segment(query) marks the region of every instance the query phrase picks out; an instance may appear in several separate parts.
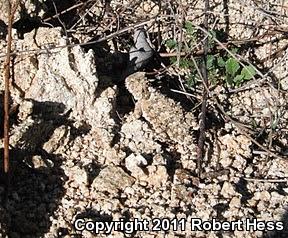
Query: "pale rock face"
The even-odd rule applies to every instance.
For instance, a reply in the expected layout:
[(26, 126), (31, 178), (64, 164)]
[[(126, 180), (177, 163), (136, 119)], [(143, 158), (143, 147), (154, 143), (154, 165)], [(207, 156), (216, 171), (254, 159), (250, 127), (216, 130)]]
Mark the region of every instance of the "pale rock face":
[[(109, 110), (112, 106), (117, 90), (116, 88), (108, 88), (98, 99), (98, 105), (96, 99), (96, 95), (98, 84), (98, 79), (96, 71), (96, 67), (93, 50), (89, 50), (86, 54), (80, 46), (70, 47), (64, 47), (69, 43), (62, 37), (61, 28), (55, 28), (47, 30), (47, 28), (38, 28), (38, 29), (26, 34), (24, 40), (17, 40), (17, 45), (15, 46), (18, 51), (22, 51), (29, 50), (29, 54), (21, 54), (15, 58), (18, 63), (15, 64), (15, 83), (22, 91), (23, 96), (27, 99), (32, 99), (39, 102), (52, 102), (62, 104), (66, 110), (72, 109), (71, 115), (83, 120), (88, 120), (92, 127), (98, 123), (101, 118), (95, 118), (95, 115), (99, 115), (99, 111), (104, 111), (99, 105), (105, 104), (105, 110)], [(20, 93), (12, 89), (12, 94)], [(111, 100), (111, 105), (107, 102)]]
[[(34, 99), (38, 101), (51, 101), (65, 104), (67, 109), (73, 108), (75, 113), (76, 111), (84, 116), (88, 116), (88, 111), (92, 109), (95, 98), (95, 94), (98, 83), (98, 79), (96, 73), (96, 67), (94, 63), (93, 54), (91, 50), (86, 55), (80, 47), (74, 47), (71, 49), (65, 48), (61, 49), (51, 50), (51, 54), (42, 54), (37, 57), (39, 68), (36, 74), (31, 87), (27, 90), (26, 97)], [(65, 42), (64, 40), (60, 44), (64, 46)]]
[[(14, 87), (10, 89), (15, 102), (20, 104), (19, 113), (19, 118), (27, 124), (25, 128), (29, 127), (33, 120), (28, 116), (32, 114), (35, 102), (44, 104), (49, 103), (63, 107), (61, 114), (70, 111), (69, 116), (79, 121), (84, 121), (88, 123), (94, 131), (96, 136), (104, 147), (110, 146), (115, 134), (115, 128), (116, 124), (113, 116), (115, 112), (115, 104), (117, 93), (117, 86), (109, 87), (98, 94), (98, 79), (96, 71), (96, 67), (93, 50), (89, 50), (86, 54), (80, 46), (70, 47), (64, 47), (69, 43), (62, 37), (61, 28), (55, 28), (47, 30), (47, 28), (40, 28), (29, 33), (25, 34), (25, 39), (16, 41), (16, 49), (19, 51), (29, 50), (29, 54), (21, 54), (17, 55), (14, 69), (15, 79), (15, 83), (23, 92), (17, 91)], [(15, 131), (15, 141), (19, 137), (16, 129)], [(52, 107), (51, 111), (58, 109)], [(20, 130), (24, 130), (23, 126)]]

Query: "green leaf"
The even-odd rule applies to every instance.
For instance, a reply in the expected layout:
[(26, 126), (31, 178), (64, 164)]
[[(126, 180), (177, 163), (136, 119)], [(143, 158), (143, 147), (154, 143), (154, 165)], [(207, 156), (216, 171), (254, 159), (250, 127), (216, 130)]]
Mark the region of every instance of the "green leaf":
[(214, 65), (215, 57), (214, 55), (207, 55), (207, 68), (208, 70), (212, 69)]
[(187, 30), (187, 34), (191, 35), (190, 36), (194, 34), (195, 33), (195, 29), (193, 25), (190, 21), (186, 21), (185, 24), (184, 28)]
[(212, 30), (209, 30), (210, 36), (209, 34), (208, 41), (208, 48), (210, 49), (214, 47), (215, 45), (215, 39), (217, 39), (216, 36), (216, 34), (217, 36), (216, 31)]
[(239, 50), (238, 48), (233, 48), (230, 50), (232, 52), (230, 53), (237, 54)]
[(177, 59), (177, 58), (173, 56), (173, 57), (170, 58), (170, 63), (172, 64), (176, 63)]
[(239, 70), (240, 66), (237, 60), (233, 58), (229, 58), (226, 62), (225, 67), (226, 69), (226, 73), (232, 76), (234, 76), (238, 70)]
[(225, 67), (226, 62), (224, 60), (222, 57), (218, 57), (217, 59), (217, 63), (219, 67)]
[(236, 78), (235, 76), (233, 80), (234, 82), (237, 86), (241, 84), (242, 83), (244, 79), (242, 74), (239, 74), (241, 75), (237, 75)]
[(212, 30), (207, 31), (209, 32), (211, 36), (209, 36), (210, 38), (214, 40), (213, 38), (216, 38), (217, 34), (216, 31)]
[(172, 39), (168, 39), (166, 42), (166, 46), (170, 49), (172, 49), (176, 48), (177, 44), (176, 40)]
[(193, 62), (188, 59), (184, 58), (181, 58), (179, 62), (179, 67), (184, 68), (191, 68), (189, 67), (193, 66)]
[(196, 85), (197, 79), (197, 75), (193, 73), (190, 73), (188, 76), (188, 78), (187, 83), (189, 88), (191, 88)]
[(211, 69), (208, 73), (208, 78), (210, 82), (214, 85), (218, 82), (218, 74), (216, 69)]
[(254, 68), (255, 67), (253, 67), (249, 65), (250, 66), (247, 66), (243, 67), (241, 71), (241, 75), (242, 75), (244, 80), (249, 80), (253, 78), (256, 74), (256, 72)]
[(226, 77), (226, 81), (228, 85), (233, 85), (233, 81), (230, 75), (227, 74)]

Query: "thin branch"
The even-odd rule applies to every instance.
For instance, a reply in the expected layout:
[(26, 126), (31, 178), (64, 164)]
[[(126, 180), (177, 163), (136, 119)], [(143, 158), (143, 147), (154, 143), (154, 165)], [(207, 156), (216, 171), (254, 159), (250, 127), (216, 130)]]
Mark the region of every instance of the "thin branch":
[(252, 142), (264, 151), (270, 156), (278, 159), (282, 159), (284, 158), (280, 156), (268, 149), (261, 144), (250, 136), (247, 131), (247, 128), (246, 128), (238, 122), (233, 119), (232, 118), (232, 117), (227, 114), (224, 109), (217, 100), (217, 98), (216, 97), (212, 95), (213, 98), (218, 108), (221, 112), (225, 118), (225, 119), (229, 121), (238, 128), (241, 133), (242, 134), (249, 138)]
[(18, 0), (13, 7), (11, 1), (7, 1), (8, 7), (8, 34), (7, 53), (6, 58), (4, 64), (4, 88), (5, 86), (4, 93), (4, 175), (6, 179), (6, 195), (5, 202), (7, 202), (9, 192), (10, 188), (10, 173), (9, 148), (9, 104), (10, 90), (9, 86), (10, 82), (10, 64), (11, 56), (12, 34), (12, 25), (14, 20), (14, 16), (18, 5)]
[[(90, 0), (90, 1), (83, 3), (85, 2), (83, 2), (76, 4), (71, 7), (64, 10), (60, 12), (55, 12), (56, 14), (48, 18), (46, 18), (42, 21), (45, 23), (53, 19), (58, 18), (58, 20), (60, 16), (73, 10), (76, 8), (80, 7), (81, 6), (90, 2), (92, 1)], [(55, 6), (54, 4), (56, 3), (53, 2), (54, 8)]]
[[(197, 161), (198, 175), (200, 178), (201, 174), (201, 168), (204, 152), (205, 133), (206, 127), (206, 118), (207, 106), (208, 92), (205, 88), (209, 88), (208, 83), (207, 61), (208, 47), (208, 38), (207, 36), (204, 42), (204, 51), (202, 69), (203, 82), (204, 86), (203, 91), (203, 95), (201, 111), (201, 116), (199, 124), (199, 132), (200, 132), (198, 141), (197, 154)], [(209, 0), (205, 0), (205, 15), (204, 26), (207, 32), (208, 30), (208, 22)]]
[(251, 182), (255, 182), (270, 183), (287, 183), (288, 181), (288, 179), (266, 179), (254, 178), (250, 178), (244, 177), (244, 180)]
[[(118, 31), (112, 33), (97, 40), (88, 42), (72, 44), (66, 45), (68, 44), (52, 47), (46, 46), (48, 47), (42, 46), (46, 48), (42, 49), (35, 49), (19, 51), (15, 51), (10, 54), (10, 56), (17, 56), (17, 55), (26, 53), (29, 54), (36, 54), (47, 53), (47, 49), (52, 50), (61, 49), (69, 47), (71, 48), (77, 46), (83, 46), (90, 45), (102, 42), (108, 40), (126, 33), (127, 32), (135, 28), (146, 25), (146, 24), (153, 23), (157, 20), (156, 18), (152, 18), (152, 19), (147, 20), (124, 28)], [(7, 54), (0, 54), (0, 58), (5, 57), (7, 57)]]

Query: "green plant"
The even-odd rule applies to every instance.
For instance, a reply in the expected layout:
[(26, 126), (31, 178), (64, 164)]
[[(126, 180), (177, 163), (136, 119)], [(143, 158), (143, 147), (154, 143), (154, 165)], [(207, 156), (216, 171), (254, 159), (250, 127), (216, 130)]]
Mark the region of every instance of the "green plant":
[[(252, 65), (240, 64), (238, 60), (231, 56), (225, 51), (213, 54), (207, 55), (207, 63), (208, 77), (213, 85), (222, 80), (230, 86), (234, 86), (238, 87), (246, 81), (250, 80), (256, 75), (256, 71)], [(193, 43), (196, 42), (197, 36), (199, 34), (191, 22), (187, 21), (184, 25), (184, 29), (186, 33), (186, 40), (187, 44), (182, 44), (182, 49), (177, 49), (179, 45), (177, 41), (173, 39), (166, 40), (166, 47), (170, 49), (176, 49), (183, 51), (188, 52), (192, 50)], [(186, 76), (187, 82), (187, 86), (190, 87), (194, 86), (200, 79), (197, 68), (190, 57), (181, 57), (179, 63), (179, 67), (189, 71)], [(208, 32), (212, 35), (208, 37), (208, 48), (212, 53), (215, 46), (214, 38), (223, 38), (223, 31), (219, 30), (211, 30)], [(198, 67), (203, 63), (202, 57), (200, 57), (195, 59)], [(177, 57), (171, 57), (170, 60), (172, 64), (176, 62)], [(234, 48), (230, 50), (234, 54), (238, 53), (238, 48)]]
[[(229, 85), (233, 85), (237, 86), (241, 85), (244, 81), (251, 80), (256, 74), (255, 68), (249, 65), (245, 65), (243, 68), (235, 58), (229, 57), (225, 62), (226, 77), (226, 81)], [(223, 67), (221, 63), (221, 66)]]

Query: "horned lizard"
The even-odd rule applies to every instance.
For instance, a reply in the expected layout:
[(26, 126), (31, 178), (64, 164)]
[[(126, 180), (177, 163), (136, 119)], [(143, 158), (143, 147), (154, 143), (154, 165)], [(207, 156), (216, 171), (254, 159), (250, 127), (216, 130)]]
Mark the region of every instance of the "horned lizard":
[(198, 129), (196, 119), (191, 112), (185, 112), (183, 108), (173, 100), (167, 97), (159, 92), (149, 84), (148, 80), (143, 72), (137, 72), (126, 78), (125, 83), (127, 89), (133, 96), (137, 102), (135, 106), (134, 115), (137, 118), (143, 117), (151, 126), (158, 138), (157, 139), (164, 142), (170, 141), (176, 144), (177, 151), (182, 155), (189, 158), (191, 161), (195, 155), (196, 147), (194, 139), (191, 133), (194, 130)]

